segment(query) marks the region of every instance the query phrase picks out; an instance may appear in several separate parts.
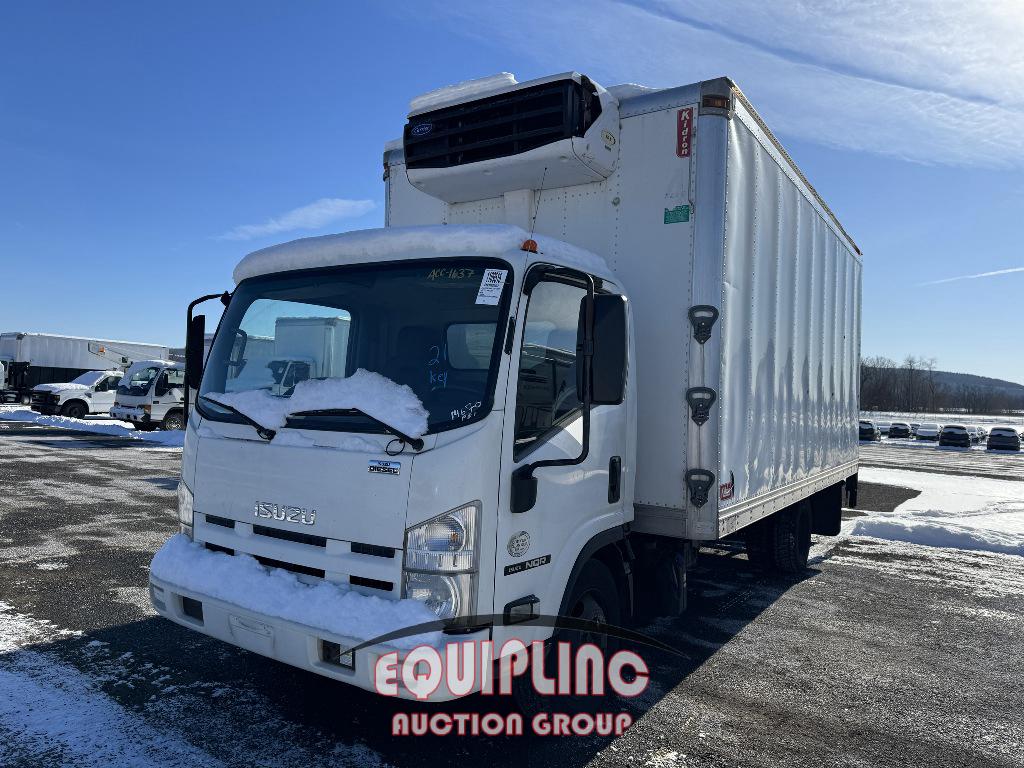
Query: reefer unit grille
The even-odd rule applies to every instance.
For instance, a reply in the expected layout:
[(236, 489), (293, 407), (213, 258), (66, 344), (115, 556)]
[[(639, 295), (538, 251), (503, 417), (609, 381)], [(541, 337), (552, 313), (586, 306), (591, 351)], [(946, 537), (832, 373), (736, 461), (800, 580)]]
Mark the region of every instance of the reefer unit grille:
[(601, 109), (595, 86), (584, 77), (581, 82), (569, 79), (546, 83), (434, 110), (410, 118), (404, 129), (404, 146), (407, 168), (448, 168), (495, 158), (507, 157), (575, 136), (582, 136), (600, 115)]

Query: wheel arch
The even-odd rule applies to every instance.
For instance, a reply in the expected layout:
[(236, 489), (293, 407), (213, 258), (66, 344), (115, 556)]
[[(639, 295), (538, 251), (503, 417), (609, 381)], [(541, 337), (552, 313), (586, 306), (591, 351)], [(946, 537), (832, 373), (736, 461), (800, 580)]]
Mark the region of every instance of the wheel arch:
[(558, 615), (564, 617), (569, 609), (568, 603), (585, 565), (591, 560), (595, 560), (607, 567), (617, 586), (622, 607), (621, 615), (625, 618), (634, 616), (634, 599), (631, 562), (633, 558), (625, 527), (617, 527), (599, 533), (590, 539), (581, 550), (571, 570), (560, 603)]

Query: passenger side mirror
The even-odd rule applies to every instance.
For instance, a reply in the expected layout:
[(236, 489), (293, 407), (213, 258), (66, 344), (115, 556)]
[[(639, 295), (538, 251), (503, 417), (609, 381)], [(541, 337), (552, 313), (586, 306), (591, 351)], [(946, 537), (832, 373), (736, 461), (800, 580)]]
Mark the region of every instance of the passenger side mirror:
[(592, 332), (593, 350), (590, 382), (585, 382), (582, 348), (583, 341), (586, 337), (586, 297), (581, 302), (578, 325), (578, 338), (580, 347), (577, 352), (576, 376), (578, 393), (581, 401), (585, 401), (585, 388), (589, 387), (591, 405), (617, 405), (623, 402), (626, 376), (626, 354), (627, 346), (625, 300), (622, 296), (611, 294), (599, 294), (594, 296), (593, 328)]
[(187, 330), (186, 345), (186, 382), (191, 389), (198, 389), (201, 382), (203, 366), (203, 355), (205, 335), (205, 315), (197, 315), (191, 319)]

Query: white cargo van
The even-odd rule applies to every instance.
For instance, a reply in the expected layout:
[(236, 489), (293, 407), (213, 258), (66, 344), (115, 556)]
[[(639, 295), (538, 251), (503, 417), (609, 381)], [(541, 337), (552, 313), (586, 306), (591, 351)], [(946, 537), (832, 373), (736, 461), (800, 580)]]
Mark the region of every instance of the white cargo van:
[[(186, 432), (179, 497), (181, 532), (153, 559), (151, 601), (161, 614), (186, 627), (337, 680), (374, 690), (376, 661), (402, 644), (381, 639), (382, 616), (439, 619), (457, 640), (548, 639), (553, 628), (537, 617), (570, 616), (598, 627), (684, 610), (686, 571), (701, 544), (734, 537), (759, 566), (793, 572), (806, 568), (811, 535), (839, 533), (843, 490), (856, 495), (861, 258), (856, 246), (733, 82), (723, 78), (660, 91), (631, 87), (607, 90), (576, 72), (524, 83), (491, 80), (440, 91), (415, 101), (402, 140), (385, 148), (387, 228), (301, 240), (248, 254), (234, 271), (236, 285), (214, 341)], [(315, 315), (344, 319), (345, 347), (293, 388), (238, 387), (246, 335), (274, 335), (277, 360), (319, 360), (323, 331), (284, 320)], [(246, 554), (276, 574), (289, 570), (310, 598), (283, 598)], [(201, 315), (189, 330), (201, 349)], [(442, 685), (431, 698), (456, 696)]]
[(179, 430), (184, 428), (184, 400), (185, 370), (184, 365), (164, 360), (145, 360), (136, 362), (129, 367), (117, 389), (116, 400), (110, 411), (112, 418), (129, 421), (138, 429), (150, 431), (159, 427), (165, 430)]
[(98, 414), (107, 415), (114, 404), (115, 394), (122, 377), (122, 372), (118, 370), (89, 371), (66, 383), (41, 384), (34, 387), (31, 393), (31, 409), (39, 413), (51, 415), (57, 414), (72, 418), (81, 418), (88, 414)]

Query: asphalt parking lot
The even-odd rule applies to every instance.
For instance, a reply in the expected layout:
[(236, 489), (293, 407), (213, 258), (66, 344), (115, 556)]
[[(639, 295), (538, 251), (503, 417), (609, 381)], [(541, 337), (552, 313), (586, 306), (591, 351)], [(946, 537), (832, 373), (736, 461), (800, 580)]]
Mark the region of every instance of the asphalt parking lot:
[[(863, 538), (818, 539), (807, 576), (794, 580), (769, 578), (751, 569), (738, 549), (707, 550), (692, 576), (691, 611), (682, 619), (657, 622), (643, 630), (680, 651), (677, 655), (648, 656), (654, 672), (650, 689), (628, 705), (637, 722), (623, 737), (394, 738), (389, 733), (392, 713), (417, 709), (336, 684), (186, 631), (156, 617), (147, 604), (147, 566), (152, 554), (175, 529), (174, 496), (181, 453), (116, 439), (0, 421), (0, 764), (7, 766), (100, 765), (152, 762), (166, 765), (381, 766), (485, 765), (786, 766), (1024, 765), (1024, 701), (1020, 695), (1024, 674), (1024, 560), (1016, 556), (946, 550)], [(864, 483), (860, 507), (877, 511), (891, 509), (914, 492)], [(476, 698), (459, 705), (462, 711), (486, 711), (495, 705)]]

